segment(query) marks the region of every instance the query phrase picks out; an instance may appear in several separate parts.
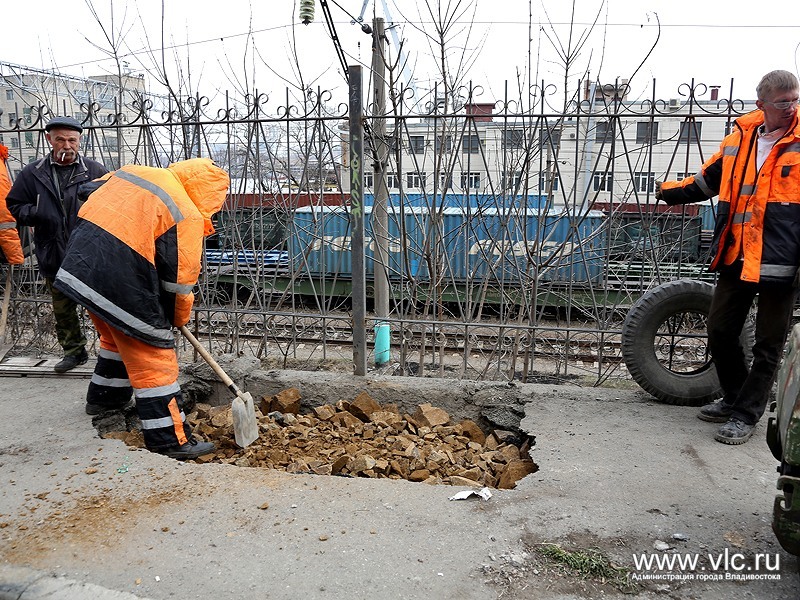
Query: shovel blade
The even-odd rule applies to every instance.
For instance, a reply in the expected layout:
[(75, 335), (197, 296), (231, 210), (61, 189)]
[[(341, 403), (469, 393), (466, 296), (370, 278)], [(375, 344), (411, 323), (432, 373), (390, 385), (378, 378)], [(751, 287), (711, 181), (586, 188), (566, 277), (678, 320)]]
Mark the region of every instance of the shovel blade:
[(232, 414), (233, 420), (235, 441), (236, 445), (242, 448), (246, 447), (258, 438), (258, 425), (254, 408), (254, 401), (250, 393), (240, 393), (232, 402)]

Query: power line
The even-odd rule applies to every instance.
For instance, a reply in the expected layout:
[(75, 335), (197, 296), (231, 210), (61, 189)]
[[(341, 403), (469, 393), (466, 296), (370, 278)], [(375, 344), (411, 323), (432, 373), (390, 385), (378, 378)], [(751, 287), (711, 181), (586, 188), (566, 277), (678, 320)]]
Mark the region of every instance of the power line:
[[(533, 21), (540, 26), (574, 26), (617, 27), (653, 28), (670, 29), (678, 28), (701, 29), (739, 29), (754, 30), (758, 29), (779, 30), (800, 29), (800, 25), (774, 24), (756, 24), (748, 23), (744, 24), (662, 23), (600, 23), (561, 21), (551, 22)], [(224, 42), (228, 40), (285, 29), (293, 27), (295, 22), (271, 27), (200, 40), (178, 43), (162, 47), (152, 48), (144, 48), (121, 55), (117, 58), (123, 59), (153, 52), (185, 48), (218, 42)], [(530, 22), (521, 20), (498, 20), (488, 21), (476, 20), (474, 21), (463, 21), (464, 24), (470, 23), (476, 25), (501, 25), (528, 26)], [(87, 61), (78, 62), (60, 66), (61, 69), (84, 66), (114, 60), (111, 56)], [(411, 24), (419, 26), (429, 25), (431, 21), (393, 20), (393, 25)], [(339, 24), (351, 24), (353, 21), (338, 21)]]
[[(159, 52), (163, 50), (170, 50), (215, 42), (223, 42), (231, 39), (244, 37), (260, 33), (264, 33), (281, 29), (292, 27), (294, 23), (287, 24), (224, 36), (211, 38), (189, 42), (185, 42), (162, 47), (150, 48), (144, 48), (121, 55), (118, 58), (122, 59), (152, 52)], [(69, 64), (61, 66), (61, 68), (67, 68), (92, 64), (113, 60), (115, 58), (110, 57), (99, 59)]]

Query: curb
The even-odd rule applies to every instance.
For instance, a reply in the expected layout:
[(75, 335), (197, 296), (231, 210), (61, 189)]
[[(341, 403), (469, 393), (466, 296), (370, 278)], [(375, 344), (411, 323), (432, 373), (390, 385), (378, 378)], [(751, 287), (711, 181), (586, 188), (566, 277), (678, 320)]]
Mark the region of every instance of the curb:
[(149, 600), (126, 592), (120, 592), (89, 583), (85, 583), (59, 576), (56, 576), (29, 568), (10, 565), (0, 565), (0, 600), (85, 600), (89, 598), (93, 600)]

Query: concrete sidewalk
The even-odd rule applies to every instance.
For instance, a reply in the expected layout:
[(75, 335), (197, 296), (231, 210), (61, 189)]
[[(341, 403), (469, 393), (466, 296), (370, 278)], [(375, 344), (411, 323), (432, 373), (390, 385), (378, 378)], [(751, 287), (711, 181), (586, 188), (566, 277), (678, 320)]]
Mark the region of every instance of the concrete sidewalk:
[[(734, 448), (713, 441), (714, 425), (695, 419), (696, 409), (665, 406), (649, 401), (642, 392), (541, 385), (520, 386), (528, 399), (523, 427), (537, 437), (532, 456), (541, 469), (510, 491), (497, 490), (489, 501), (448, 501), (459, 488), (396, 481), (301, 475), (220, 465), (185, 464), (98, 437), (83, 409), (86, 379), (0, 378), (0, 598), (137, 598), (290, 599), (301, 598), (450, 599), (529, 598), (555, 599), (617, 597), (613, 588), (570, 577), (540, 561), (530, 549), (541, 543), (557, 543), (570, 548), (598, 548), (620, 564), (633, 568), (633, 553), (656, 554), (655, 541), (666, 541), (677, 553), (740, 554), (748, 561), (758, 552), (780, 561), (778, 581), (644, 581), (637, 597), (725, 599), (735, 596), (763, 599), (799, 597), (796, 560), (780, 550), (770, 529), (777, 465), (765, 445), (763, 425), (748, 444)], [(426, 402), (425, 381), (392, 377), (392, 385), (403, 386)]]

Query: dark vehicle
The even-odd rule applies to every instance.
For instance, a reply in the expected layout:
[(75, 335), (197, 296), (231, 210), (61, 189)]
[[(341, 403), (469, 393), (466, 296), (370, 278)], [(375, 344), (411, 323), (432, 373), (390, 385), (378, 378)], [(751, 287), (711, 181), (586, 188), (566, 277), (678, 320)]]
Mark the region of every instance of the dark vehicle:
[(794, 326), (788, 341), (784, 359), (779, 370), (776, 400), (770, 407), (774, 415), (769, 418), (767, 428), (767, 442), (772, 453), (779, 462), (777, 487), (780, 492), (774, 503), (772, 528), (781, 546), (789, 553), (800, 556), (800, 324)]

